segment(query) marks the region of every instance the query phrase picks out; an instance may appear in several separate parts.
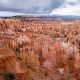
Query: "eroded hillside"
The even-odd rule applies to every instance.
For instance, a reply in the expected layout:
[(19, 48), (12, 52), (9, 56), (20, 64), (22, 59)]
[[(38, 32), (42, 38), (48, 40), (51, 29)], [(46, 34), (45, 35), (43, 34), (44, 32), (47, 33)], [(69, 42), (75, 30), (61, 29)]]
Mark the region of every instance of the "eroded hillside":
[(15, 18), (11, 19), (0, 19), (0, 80), (79, 80), (80, 78), (80, 21), (78, 20), (73, 21), (57, 20), (53, 19), (49, 19), (31, 18), (16, 18), (18, 19)]

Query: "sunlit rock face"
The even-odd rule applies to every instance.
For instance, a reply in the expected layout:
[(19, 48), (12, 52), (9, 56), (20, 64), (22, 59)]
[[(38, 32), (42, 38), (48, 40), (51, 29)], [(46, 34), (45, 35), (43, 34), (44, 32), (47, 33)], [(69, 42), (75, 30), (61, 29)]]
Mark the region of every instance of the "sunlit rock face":
[[(73, 46), (69, 46), (69, 43), (64, 43), (64, 42), (57, 42), (57, 43), (55, 43), (55, 46), (53, 46), (53, 51), (49, 49), (47, 55), (44, 55), (49, 57), (46, 57), (46, 60), (45, 60), (43, 65), (47, 67), (50, 67), (50, 68), (56, 66), (57, 68), (65, 68), (65, 66), (68, 66), (68, 68), (69, 68), (70, 72), (73, 72), (75, 69), (79, 69), (79, 59), (80, 57), (79, 56), (78, 50), (76, 50), (76, 47)], [(68, 46), (68, 49), (66, 48)], [(70, 50), (69, 52), (68, 49)], [(63, 47), (64, 44), (64, 47)], [(70, 50), (70, 49), (72, 49)], [(51, 47), (51, 46), (50, 46)], [(72, 50), (72, 51), (71, 51)]]
[[(43, 20), (39, 18), (17, 18), (12, 18), (8, 19), (0, 19), (0, 70), (3, 74), (0, 78), (0, 80), (5, 80), (5, 76), (8, 73), (13, 74), (14, 77), (18, 80), (68, 80), (68, 79), (70, 76), (72, 80), (78, 80), (80, 72), (79, 73), (80, 67), (80, 54), (79, 56), (80, 50), (80, 21), (71, 21), (57, 20), (51, 19), (47, 20), (45, 19)], [(6, 74), (4, 74), (5, 72)]]
[(29, 37), (28, 37), (25, 35), (21, 35), (17, 38), (17, 42), (21, 44), (27, 42), (31, 41), (30, 40)]

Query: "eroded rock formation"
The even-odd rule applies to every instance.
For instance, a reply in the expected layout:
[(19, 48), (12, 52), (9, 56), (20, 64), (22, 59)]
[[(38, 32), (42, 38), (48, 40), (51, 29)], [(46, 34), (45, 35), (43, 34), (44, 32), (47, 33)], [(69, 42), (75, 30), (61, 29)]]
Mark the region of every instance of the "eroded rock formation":
[[(80, 28), (80, 21), (73, 21), (55, 20), (44, 20), (32, 18), (28, 18), (16, 19), (12, 18), (14, 19), (0, 19), (0, 71), (1, 77), (0, 75), (0, 80), (4, 80), (7, 78), (12, 78), (8, 80), (12, 80), (51, 80), (79, 80), (80, 72), (79, 73), (80, 67)], [(11, 76), (13, 77), (10, 77)]]

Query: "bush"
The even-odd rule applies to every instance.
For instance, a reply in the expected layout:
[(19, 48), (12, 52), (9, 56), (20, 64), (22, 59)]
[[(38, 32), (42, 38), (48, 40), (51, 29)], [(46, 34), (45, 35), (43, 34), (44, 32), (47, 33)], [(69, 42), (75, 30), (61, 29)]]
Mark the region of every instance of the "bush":
[(15, 52), (20, 52), (20, 48), (18, 47), (16, 47), (15, 50)]
[(10, 73), (5, 73), (5, 77), (4, 75), (5, 80), (16, 80), (16, 78), (14, 74), (9, 72)]
[(72, 80), (72, 78), (71, 74), (68, 74), (67, 79), (68, 80)]

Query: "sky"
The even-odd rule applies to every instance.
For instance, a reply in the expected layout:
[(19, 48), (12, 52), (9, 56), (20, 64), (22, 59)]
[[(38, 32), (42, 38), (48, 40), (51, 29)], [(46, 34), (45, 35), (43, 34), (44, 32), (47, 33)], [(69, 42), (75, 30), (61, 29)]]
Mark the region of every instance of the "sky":
[(42, 14), (57, 15), (75, 15), (80, 16), (80, 0), (0, 0), (0, 15), (3, 16), (9, 15), (8, 16), (13, 15), (17, 15), (32, 14)]

